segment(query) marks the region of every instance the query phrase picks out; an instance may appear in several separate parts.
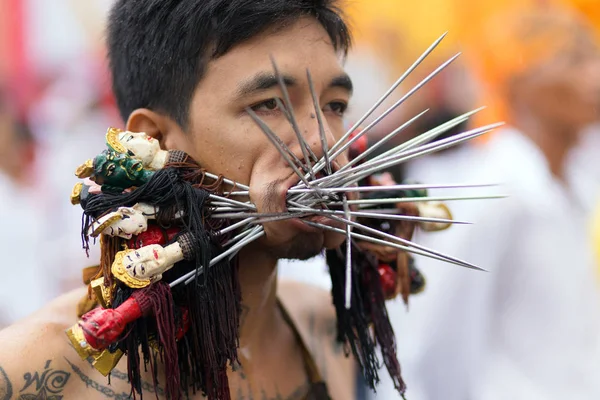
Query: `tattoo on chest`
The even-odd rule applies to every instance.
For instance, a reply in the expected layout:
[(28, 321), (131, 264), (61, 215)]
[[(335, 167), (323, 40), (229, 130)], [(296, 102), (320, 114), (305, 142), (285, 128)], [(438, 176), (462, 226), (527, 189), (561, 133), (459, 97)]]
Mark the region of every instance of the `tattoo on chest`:
[(337, 322), (335, 319), (331, 319), (326, 322), (325, 327), (325, 335), (328, 340), (332, 343), (333, 351), (336, 356), (342, 355), (344, 353), (343, 349), (343, 345), (337, 339)]
[(51, 360), (48, 360), (42, 369), (28, 372), (23, 375), (23, 385), (17, 394), (13, 392), (13, 388), (17, 389), (18, 386), (13, 386), (4, 370), (0, 366), (0, 400), (9, 400), (13, 399), (20, 400), (63, 400), (63, 391), (70, 377), (70, 373), (59, 369), (54, 369), (51, 364)]
[(73, 371), (87, 387), (92, 389), (103, 394), (107, 398), (121, 400), (129, 400), (133, 398), (129, 393), (121, 392), (120, 394), (109, 387), (101, 384), (85, 374), (80, 368), (75, 365), (65, 358), (65, 359), (70, 366)]
[(275, 384), (276, 392), (275, 396), (269, 396), (263, 387), (258, 396), (253, 393), (251, 385), (247, 380), (247, 378), (242, 369), (239, 373), (241, 378), (241, 382), (246, 382), (237, 387), (236, 395), (234, 398), (234, 393), (232, 390), (232, 400), (304, 400), (311, 387), (311, 383), (307, 382), (297, 387), (290, 395), (284, 396), (281, 394), (279, 388)]
[[(157, 384), (156, 389), (154, 384), (144, 380), (141, 381), (143, 393), (158, 394), (161, 398), (166, 396), (163, 388)], [(111, 379), (114, 378), (127, 382), (129, 382), (127, 374), (123, 372), (116, 368), (111, 371)]]
[(310, 334), (310, 343), (307, 344), (317, 366), (322, 379), (327, 379), (327, 364), (325, 355), (321, 347), (321, 340), (319, 337), (319, 332), (318, 332), (316, 319), (314, 313), (310, 313), (308, 321), (308, 326)]
[(0, 400), (11, 400), (13, 394), (12, 385), (6, 373), (2, 367), (0, 367)]
[(308, 345), (318, 367), (322, 379), (327, 380), (328, 376), (327, 372), (328, 368), (328, 362), (326, 353), (331, 352), (335, 358), (344, 356), (344, 352), (343, 345), (337, 339), (337, 323), (335, 319), (321, 320), (317, 319), (314, 314), (310, 314), (308, 320), (308, 325), (310, 336)]
[(241, 305), (240, 326), (243, 326), (245, 322), (250, 309), (248, 309), (250, 308), (242, 303)]
[[(250, 383), (242, 370), (240, 370), (241, 384), (236, 390), (232, 390), (232, 400), (303, 400), (311, 388), (310, 381), (298, 386), (291, 394), (284, 397), (277, 388), (275, 395), (268, 395), (264, 389), (260, 390), (259, 394), (252, 390)], [(86, 388), (90, 388), (104, 395), (106, 398), (120, 400), (129, 400), (133, 399), (130, 393), (122, 392), (120, 393), (109, 386), (101, 383), (89, 376), (80, 368), (66, 358), (65, 359), (70, 366), (73, 374), (76, 376), (85, 384)], [(10, 387), (10, 383), (7, 378), (3, 380), (2, 370), (0, 367), (0, 400), (12, 400), (12, 390)], [(154, 388), (153, 384), (144, 380), (142, 383), (143, 392), (151, 395), (158, 394), (161, 398), (165, 398), (164, 388), (160, 387)], [(128, 381), (127, 374), (115, 368), (111, 373), (111, 378), (115, 378), (126, 382)], [(64, 396), (56, 397), (48, 397), (18, 397), (18, 400), (40, 399), (45, 400), (62, 400)], [(44, 379), (38, 374), (37, 378), (30, 374), (29, 382), (26, 378), (26, 384), (33, 388), (38, 380)], [(10, 391), (7, 396), (1, 397), (3, 387), (8, 387)], [(60, 371), (67, 374), (67, 381), (71, 374), (64, 371)], [(9, 385), (4, 384), (5, 380)]]
[[(143, 393), (157, 394), (161, 397), (166, 397), (165, 392), (163, 388), (159, 385), (155, 386), (154, 384), (144, 380), (141, 381)], [(128, 375), (124, 372), (119, 370), (118, 368), (114, 368), (111, 372), (110, 377), (112, 379), (116, 379), (124, 381), (129, 383)], [(93, 365), (93, 358), (88, 358), (87, 361), (90, 365)]]

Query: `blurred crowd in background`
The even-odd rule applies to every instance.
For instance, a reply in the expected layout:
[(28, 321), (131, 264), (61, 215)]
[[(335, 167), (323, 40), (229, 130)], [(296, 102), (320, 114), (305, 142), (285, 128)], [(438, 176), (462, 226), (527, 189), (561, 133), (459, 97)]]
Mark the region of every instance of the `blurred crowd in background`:
[[(490, 273), (481, 273), (417, 257), (417, 264), (427, 278), (426, 292), (411, 300), (409, 312), (400, 301), (388, 304), (398, 339), (399, 354), (411, 400), (516, 399), (600, 399), (600, 46), (600, 2), (596, 0), (420, 0), (349, 0), (345, 10), (354, 29), (355, 44), (346, 65), (356, 87), (348, 118), (350, 124), (363, 114), (436, 38), (448, 30), (448, 37), (383, 106), (382, 111), (457, 51), (463, 54), (456, 61), (373, 129), (371, 141), (380, 138), (425, 109), (430, 109), (406, 134), (389, 143), (390, 147), (482, 105), (489, 106), (450, 134), (501, 120), (508, 124), (483, 139), (407, 163), (392, 172), (397, 179), (434, 183), (502, 183), (501, 191), (511, 197), (498, 200), (475, 200), (448, 203), (456, 219), (475, 223), (441, 232), (419, 234), (418, 242), (486, 268)], [(25, 316), (62, 292), (81, 286), (81, 270), (99, 257), (95, 249), (88, 259), (79, 242), (81, 211), (69, 202), (76, 166), (103, 148), (104, 134), (108, 126), (124, 127), (113, 104), (103, 42), (103, 25), (111, 0), (0, 0), (0, 255), (0, 328)], [(302, 263), (290, 262), (280, 268), (283, 276), (329, 287), (325, 263), (319, 258)], [(397, 398), (384, 372), (378, 399)], [(499, 188), (481, 188), (442, 193), (482, 195), (499, 192)]]

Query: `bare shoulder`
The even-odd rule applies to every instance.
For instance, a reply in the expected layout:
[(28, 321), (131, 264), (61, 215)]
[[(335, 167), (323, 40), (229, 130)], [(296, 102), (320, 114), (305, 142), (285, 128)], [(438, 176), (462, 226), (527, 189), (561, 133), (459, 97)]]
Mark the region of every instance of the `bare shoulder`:
[[(87, 292), (83, 289), (73, 291), (61, 296), (30, 316), (0, 331), (0, 400), (49, 398), (76, 398), (82, 389), (86, 391), (95, 378), (100, 383), (102, 377), (97, 375), (86, 361), (80, 359), (69, 343), (65, 330), (77, 322), (76, 307), (78, 302)], [(91, 396), (87, 398), (105, 398)]]
[(280, 280), (278, 283), (278, 297), (284, 304), (289, 312), (295, 315), (300, 315), (306, 317), (309, 315), (315, 315), (321, 318), (335, 318), (335, 313), (330, 292), (318, 286), (300, 282), (288, 280)]
[(76, 310), (77, 302), (86, 294), (85, 289), (70, 292), (59, 297), (28, 317), (0, 331), (0, 358), (29, 358), (54, 351), (55, 346), (39, 346), (43, 343), (56, 345), (62, 343), (68, 347), (64, 331), (77, 321)]
[(295, 324), (298, 330), (315, 361), (322, 377), (327, 382), (330, 393), (333, 399), (341, 399), (354, 398), (355, 364), (351, 356), (347, 358), (340, 343), (336, 339), (336, 316), (330, 292), (314, 285), (291, 281), (283, 281), (278, 282), (278, 297)]

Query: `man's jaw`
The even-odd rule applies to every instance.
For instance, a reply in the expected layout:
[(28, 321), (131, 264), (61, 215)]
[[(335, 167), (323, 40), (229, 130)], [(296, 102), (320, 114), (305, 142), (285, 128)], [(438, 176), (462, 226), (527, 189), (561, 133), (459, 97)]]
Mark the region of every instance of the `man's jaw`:
[(284, 259), (307, 260), (316, 256), (324, 249), (324, 238), (323, 233), (318, 230), (314, 232), (302, 232), (298, 233), (289, 241), (269, 250), (270, 253), (278, 259)]

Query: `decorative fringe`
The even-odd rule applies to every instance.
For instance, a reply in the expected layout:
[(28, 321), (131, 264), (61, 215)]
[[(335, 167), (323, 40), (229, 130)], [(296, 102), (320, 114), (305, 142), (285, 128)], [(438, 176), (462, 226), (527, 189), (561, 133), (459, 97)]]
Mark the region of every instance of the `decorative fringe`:
[[(394, 382), (396, 388), (402, 396), (406, 388), (401, 376), (400, 368), (396, 354), (395, 336), (387, 314), (383, 291), (378, 277), (377, 262), (374, 256), (366, 252), (361, 251), (352, 243), (352, 293), (351, 306), (348, 311), (345, 307), (345, 271), (346, 265), (345, 256), (345, 243), (337, 249), (327, 251), (326, 255), (332, 283), (332, 295), (337, 317), (337, 340), (345, 344), (347, 353), (349, 347), (358, 363), (368, 385), (374, 390), (376, 385), (379, 381), (379, 361), (376, 354), (376, 345), (380, 345), (385, 364)], [(373, 335), (371, 331), (371, 324), (373, 328)]]
[(223, 182), (223, 177), (220, 177), (212, 182), (208, 182), (209, 178), (206, 177), (206, 171), (193, 162), (189, 162), (190, 158), (188, 162), (174, 163), (169, 163), (165, 165), (165, 168), (175, 168), (179, 170), (180, 175), (184, 180), (193, 184), (194, 186), (199, 187), (212, 192), (217, 192), (221, 191)]
[[(141, 350), (145, 366), (149, 363), (151, 354), (149, 345), (150, 339), (148, 333), (148, 318), (143, 317), (128, 325), (122, 338), (118, 342), (108, 347), (111, 353), (119, 349), (126, 353), (127, 361), (128, 379), (132, 388), (131, 395), (135, 398), (136, 393), (142, 394), (142, 384), (141, 369), (140, 350)], [(112, 308), (117, 308), (127, 300), (132, 294), (134, 290), (122, 284), (117, 284), (113, 301)]]
[[(193, 282), (173, 288), (173, 302), (188, 307), (190, 328), (183, 338), (173, 346), (170, 342), (163, 343), (162, 357), (167, 365), (167, 392), (174, 396), (176, 387), (187, 395), (191, 386), (193, 393), (200, 390), (211, 400), (230, 400), (227, 365), (239, 362), (237, 355), (239, 344), (239, 316), (241, 312), (241, 294), (237, 271), (237, 264), (226, 259), (211, 268), (205, 268), (202, 275), (197, 274)], [(132, 206), (138, 203), (146, 203), (158, 207), (157, 224), (166, 229), (175, 225), (181, 228), (182, 233), (190, 232), (194, 242), (191, 247), (196, 250), (194, 261), (182, 261), (163, 274), (163, 282), (170, 282), (185, 273), (203, 266), (208, 266), (213, 255), (223, 252), (217, 243), (221, 238), (211, 237), (212, 227), (207, 227), (206, 222), (210, 216), (209, 193), (205, 187), (204, 171), (192, 163), (178, 163), (157, 171), (148, 183), (130, 192), (117, 194), (103, 193), (91, 197), (85, 205), (85, 218), (82, 224), (82, 232), (86, 233), (93, 221), (120, 206)], [(128, 369), (134, 393), (141, 393), (140, 369), (141, 365), (138, 349), (141, 345), (145, 367), (151, 360), (148, 341), (159, 336), (164, 342), (161, 325), (166, 326), (173, 316), (173, 303), (170, 307), (170, 317), (165, 314), (166, 303), (157, 303), (152, 306), (165, 315), (157, 316), (156, 327), (145, 317), (130, 325), (117, 346), (128, 353)], [(106, 276), (110, 276), (110, 268), (120, 240), (114, 242), (111, 238), (103, 250), (102, 263)], [(116, 307), (135, 292), (119, 284), (112, 305)], [(222, 183), (220, 179), (210, 185), (212, 189), (218, 188)], [(172, 360), (176, 360), (178, 376), (173, 371)], [(177, 213), (183, 216), (175, 221)]]
[(135, 398), (136, 393), (143, 397), (142, 386), (142, 364), (140, 356), (140, 349), (142, 354), (144, 371), (147, 371), (148, 364), (151, 367), (155, 392), (158, 385), (156, 366), (156, 354), (152, 349), (151, 343), (158, 343), (157, 349), (161, 359), (165, 366), (165, 374), (166, 378), (165, 387), (167, 397), (172, 400), (179, 400), (181, 396), (181, 385), (179, 365), (178, 361), (179, 355), (177, 347), (174, 311), (175, 307), (169, 284), (159, 282), (143, 289), (135, 290), (119, 285), (115, 295), (113, 307), (117, 307), (130, 297), (134, 298), (137, 302), (145, 316), (128, 325), (122, 338), (116, 343), (109, 347), (109, 351), (114, 352), (118, 348), (125, 352), (127, 357), (128, 378), (131, 384), (132, 390), (131, 394)]
[[(241, 294), (237, 271), (237, 259), (230, 263), (226, 259), (207, 270), (206, 284), (198, 279), (182, 288), (175, 288), (175, 292), (183, 291), (182, 301), (184, 297), (189, 308), (190, 330), (178, 344), (179, 354), (185, 354), (184, 358), (179, 359), (182, 376), (182, 383), (186, 390), (191, 386), (194, 394), (199, 390), (210, 400), (229, 400), (230, 396), (227, 369), (228, 365), (239, 363), (237, 352), (239, 345), (239, 316), (241, 312)], [(189, 267), (179, 271), (189, 270), (196, 267), (194, 263), (189, 263)], [(173, 269), (181, 267), (176, 265)]]
[(379, 382), (378, 371), (378, 361), (375, 352), (376, 345), (369, 331), (369, 316), (365, 309), (365, 292), (362, 281), (362, 264), (357, 261), (358, 249), (353, 244), (352, 278), (351, 297), (351, 306), (349, 310), (345, 308), (345, 252), (340, 250), (346, 246), (343, 244), (339, 249), (327, 251), (327, 258), (332, 284), (332, 295), (337, 317), (337, 340), (345, 345), (346, 351), (350, 348), (369, 386), (373, 388)]
[(166, 381), (165, 385), (167, 396), (173, 400), (179, 400), (180, 396), (180, 378), (178, 360), (178, 353), (177, 349), (173, 299), (169, 285), (163, 282), (157, 282), (149, 287), (133, 292), (131, 296), (136, 299), (142, 310), (153, 315), (155, 320), (161, 358), (165, 366)]
[(104, 285), (107, 287), (111, 287), (114, 282), (111, 269), (116, 253), (122, 250), (124, 241), (118, 237), (113, 237), (106, 235), (101, 235), (100, 238), (101, 249), (100, 260), (100, 267), (98, 275), (94, 278), (104, 277)]
[(370, 317), (373, 327), (376, 340), (380, 347), (384, 363), (394, 383), (395, 388), (403, 396), (407, 388), (401, 376), (401, 371), (396, 352), (396, 344), (394, 331), (391, 325), (385, 304), (385, 298), (379, 278), (376, 259), (369, 257), (365, 255), (364, 262), (363, 278), (365, 289), (369, 295), (367, 299), (366, 309)]

